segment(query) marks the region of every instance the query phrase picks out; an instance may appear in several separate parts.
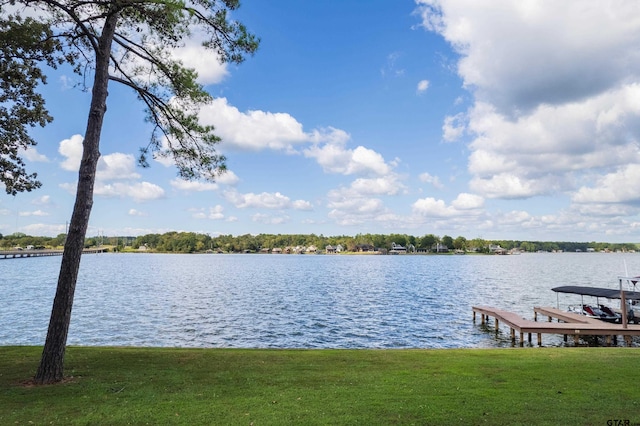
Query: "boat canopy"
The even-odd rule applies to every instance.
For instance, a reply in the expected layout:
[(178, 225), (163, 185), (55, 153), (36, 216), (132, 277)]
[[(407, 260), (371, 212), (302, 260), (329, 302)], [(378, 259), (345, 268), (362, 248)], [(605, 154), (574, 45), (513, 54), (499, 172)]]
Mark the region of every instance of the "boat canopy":
[[(621, 299), (620, 290), (618, 289), (602, 288), (582, 286), (560, 286), (558, 287), (552, 288), (552, 291), (559, 293), (567, 293), (598, 297), (602, 297), (610, 299)], [(640, 300), (640, 292), (634, 291), (625, 291), (624, 294), (626, 300)]]

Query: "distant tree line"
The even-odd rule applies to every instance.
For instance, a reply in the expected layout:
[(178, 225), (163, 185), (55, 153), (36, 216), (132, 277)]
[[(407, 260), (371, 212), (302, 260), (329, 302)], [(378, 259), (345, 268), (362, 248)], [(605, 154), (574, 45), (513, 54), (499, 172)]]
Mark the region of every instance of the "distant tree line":
[[(637, 250), (637, 244), (630, 243), (582, 242), (558, 242), (503, 240), (467, 239), (461, 236), (454, 238), (448, 235), (440, 236), (429, 234), (419, 237), (403, 234), (358, 234), (354, 236), (327, 236), (312, 234), (246, 234), (237, 236), (229, 235), (212, 236), (205, 234), (189, 232), (169, 232), (162, 234), (149, 234), (137, 237), (127, 236), (93, 236), (85, 239), (85, 247), (104, 245), (112, 246), (114, 250), (139, 249), (142, 245), (150, 251), (182, 253), (192, 253), (210, 251), (219, 251), (230, 253), (259, 252), (266, 249), (293, 247), (307, 247), (314, 246), (322, 252), (327, 246), (338, 247), (347, 252), (357, 252), (360, 247), (367, 246), (382, 250), (390, 250), (394, 244), (412, 248), (419, 252), (429, 252), (458, 250), (488, 253), (491, 247), (500, 247), (506, 250), (517, 249), (526, 252), (546, 251), (585, 252), (591, 249), (598, 251), (626, 251)], [(30, 236), (23, 233), (15, 233), (8, 235), (0, 235), (0, 248), (5, 249), (30, 246), (52, 248), (60, 248), (65, 244), (66, 234), (60, 234), (55, 237), (42, 237)]]
[(61, 234), (56, 237), (46, 237), (30, 236), (23, 233), (14, 233), (9, 235), (4, 235), (0, 234), (0, 248), (5, 249), (9, 249), (17, 247), (26, 247), (30, 245), (38, 247), (45, 247), (49, 248), (60, 247), (64, 245), (66, 234)]

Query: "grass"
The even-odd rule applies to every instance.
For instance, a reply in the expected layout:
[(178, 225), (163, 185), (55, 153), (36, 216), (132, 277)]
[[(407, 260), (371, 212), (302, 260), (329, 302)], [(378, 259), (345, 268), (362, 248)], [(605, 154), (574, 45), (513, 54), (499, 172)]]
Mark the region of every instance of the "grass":
[(0, 424), (163, 424), (270, 425), (296, 424), (313, 425), (379, 424), (458, 425), (575, 425), (640, 424), (640, 374), (638, 350), (633, 348), (557, 348), (410, 350), (275, 350), (239, 349), (102, 348), (72, 347), (67, 350), (66, 370), (71, 379), (62, 384), (36, 387), (26, 384), (38, 365), (41, 347), (0, 347)]

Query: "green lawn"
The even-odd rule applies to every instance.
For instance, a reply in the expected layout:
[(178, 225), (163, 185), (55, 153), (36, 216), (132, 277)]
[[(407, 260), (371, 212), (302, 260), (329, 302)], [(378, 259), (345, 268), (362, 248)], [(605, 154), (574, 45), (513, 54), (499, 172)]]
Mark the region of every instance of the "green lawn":
[(342, 424), (527, 425), (609, 425), (640, 424), (640, 352), (633, 348), (537, 348), (426, 350), (279, 350), (112, 348), (68, 348), (66, 367), (70, 379), (63, 384), (35, 387), (26, 384), (37, 368), (41, 347), (0, 347), (0, 424), (202, 424), (225, 425)]

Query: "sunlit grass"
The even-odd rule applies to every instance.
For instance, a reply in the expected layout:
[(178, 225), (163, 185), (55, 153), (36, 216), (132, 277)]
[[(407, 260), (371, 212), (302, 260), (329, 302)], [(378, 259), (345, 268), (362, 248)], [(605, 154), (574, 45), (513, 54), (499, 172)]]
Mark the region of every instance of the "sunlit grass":
[(57, 385), (34, 387), (26, 384), (37, 368), (41, 347), (0, 347), (0, 424), (238, 424), (242, 425), (323, 424), (329, 425), (352, 424), (491, 424), (605, 425), (609, 419), (627, 419), (631, 425), (640, 423), (638, 348), (549, 348), (422, 350), (276, 350), (125, 348), (69, 348), (66, 365), (69, 381)]

